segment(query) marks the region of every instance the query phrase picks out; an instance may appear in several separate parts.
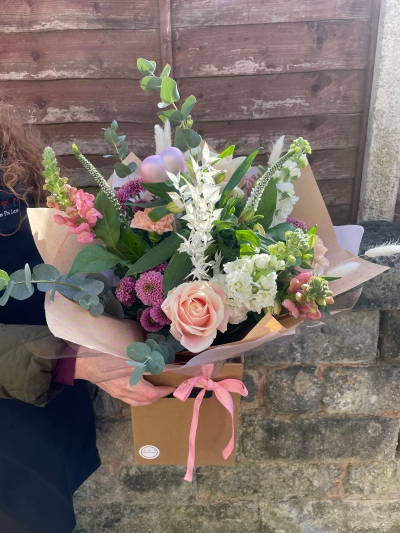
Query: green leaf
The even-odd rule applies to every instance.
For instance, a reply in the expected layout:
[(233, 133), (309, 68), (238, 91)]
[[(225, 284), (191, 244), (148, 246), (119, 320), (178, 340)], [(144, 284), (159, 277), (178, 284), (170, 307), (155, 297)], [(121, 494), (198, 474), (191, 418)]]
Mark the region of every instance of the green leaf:
[(127, 354), (129, 358), (135, 361), (142, 363), (146, 362), (152, 350), (147, 344), (139, 342), (135, 342), (127, 347)]
[(117, 159), (118, 161), (120, 160), (119, 155), (109, 154), (105, 155), (103, 155), (103, 158)]
[(147, 76), (143, 78), (142, 78), (140, 82), (140, 85), (143, 90), (148, 91), (158, 91), (161, 89), (161, 85), (162, 81), (161, 78), (154, 76)]
[(86, 297), (89, 299), (92, 297), (97, 296), (103, 292), (104, 287), (104, 283), (98, 280), (90, 278), (85, 278), (80, 286), (81, 290), (75, 294), (74, 293), (73, 300), (78, 302), (81, 298)]
[(11, 295), (14, 299), (19, 300), (24, 300), (29, 298), (34, 292), (34, 288), (31, 284), (29, 289), (26, 283), (26, 276), (25, 269), (22, 269), (15, 272), (10, 275), (10, 279), (15, 283), (11, 291)]
[(156, 222), (160, 220), (165, 216), (170, 214), (170, 211), (164, 206), (159, 206), (161, 207), (156, 207), (147, 213), (151, 221)]
[(111, 124), (111, 128), (116, 132), (118, 129), (118, 124), (116, 120), (113, 120)]
[(236, 232), (235, 232), (237, 240), (239, 245), (245, 244), (250, 245), (250, 246), (253, 250), (253, 252), (258, 248), (260, 247), (260, 240), (257, 234), (250, 230), (236, 230)]
[(262, 227), (266, 230), (268, 230), (273, 220), (276, 209), (277, 197), (277, 189), (275, 180), (271, 178), (268, 183), (263, 192), (257, 211), (257, 215), (263, 215), (264, 218), (259, 221)]
[(150, 208), (154, 207), (165, 206), (167, 203), (167, 201), (161, 198), (160, 198), (148, 203), (136, 202), (132, 203), (132, 206), (140, 207), (145, 208)]
[(317, 225), (314, 226), (309, 230), (307, 232), (308, 235), (316, 235), (317, 233)]
[(181, 108), (181, 110), (183, 114), (185, 120), (191, 113), (197, 101), (195, 97), (192, 95), (186, 99)]
[(189, 255), (185, 252), (181, 253), (175, 252), (172, 257), (170, 261), (164, 274), (163, 283), (164, 290), (164, 294), (167, 295), (169, 291), (181, 284), (184, 280), (190, 273), (192, 269), (192, 262)]
[(161, 80), (162, 79), (170, 74), (171, 70), (171, 66), (168, 64), (166, 64), (160, 75)]
[(114, 144), (118, 143), (118, 136), (115, 130), (111, 128), (107, 128), (105, 131), (104, 136), (105, 140), (110, 146), (114, 146)]
[(10, 280), (3, 294), (0, 299), (0, 306), (5, 306), (8, 301), (10, 297), (12, 289), (13, 289), (14, 285), (14, 281), (12, 280)]
[(28, 263), (26, 263), (25, 266), (25, 281), (28, 291), (32, 292), (33, 294), (34, 288), (31, 283), (32, 279), (32, 276), (30, 267)]
[(104, 312), (108, 315), (120, 319), (124, 319), (124, 311), (122, 305), (116, 298), (109, 290), (105, 296), (104, 308)]
[(169, 259), (182, 243), (182, 238), (178, 235), (181, 234), (188, 236), (188, 230), (182, 230), (177, 233), (174, 233), (154, 247), (133, 265), (128, 269), (127, 276), (141, 273), (152, 268)]
[(98, 244), (91, 244), (81, 250), (75, 258), (68, 275), (70, 277), (77, 273), (82, 272), (98, 273), (113, 267), (120, 263), (126, 263), (123, 259), (109, 252), (102, 246)]
[(323, 276), (323, 280), (324, 279), (328, 282), (330, 282), (342, 279), (341, 277), (329, 277)]
[(285, 222), (268, 229), (268, 231), (266, 231), (266, 237), (269, 237), (276, 241), (285, 241), (285, 233), (288, 231), (293, 231), (296, 229), (292, 224)]
[(128, 143), (123, 143), (120, 147), (118, 151), (119, 156), (121, 160), (125, 159), (126, 156), (128, 151)]
[(131, 262), (134, 263), (148, 252), (152, 247), (143, 239), (138, 235), (130, 230), (125, 228), (121, 228), (120, 234), (120, 238), (118, 242), (116, 247), (119, 252), (127, 259)]
[(145, 368), (141, 366), (137, 366), (131, 375), (130, 378), (130, 386), (132, 386), (132, 387), (138, 383), (143, 376)]
[(178, 127), (183, 122), (184, 118), (183, 114), (179, 111), (171, 109), (172, 110), (168, 110), (164, 111), (158, 113), (159, 118), (161, 119), (164, 124), (168, 118), (169, 122), (170, 120), (171, 127)]
[(9, 275), (4, 270), (0, 270), (0, 290), (1, 290), (9, 283), (10, 279)]
[(99, 302), (95, 304), (91, 303), (90, 310), (89, 309), (91, 316), (97, 317), (103, 314), (104, 312), (104, 307), (102, 303), (100, 302)]
[(219, 158), (222, 159), (228, 156), (233, 155), (235, 149), (235, 145), (229, 145), (224, 151), (219, 154)]
[(141, 74), (145, 76), (151, 75), (155, 70), (156, 66), (156, 62), (154, 61), (149, 61), (145, 59), (141, 58), (140, 58), (138, 59), (137, 60), (137, 67)]
[(118, 136), (118, 143), (119, 143), (125, 140), (126, 139), (126, 135), (121, 135), (123, 136)]
[(200, 145), (201, 141), (201, 136), (192, 129), (187, 129), (177, 128), (175, 132), (174, 142), (174, 146), (181, 150), (183, 152), (185, 152)]
[(161, 82), (161, 86), (160, 95), (162, 102), (166, 104), (171, 104), (179, 101), (180, 97), (175, 80), (168, 77), (164, 77)]
[(251, 166), (254, 160), (257, 155), (259, 150), (255, 150), (243, 161), (235, 171), (231, 177), (228, 183), (225, 187), (222, 194), (220, 201), (220, 206), (225, 205), (230, 195), (234, 189), (240, 182), (244, 176)]
[(94, 280), (100, 281), (102, 282), (104, 287), (101, 293), (102, 295), (106, 295), (110, 290), (111, 288), (111, 284), (106, 276), (102, 274), (98, 273), (90, 273), (86, 275), (85, 280), (93, 279)]
[(178, 192), (174, 186), (171, 186), (164, 182), (148, 183), (144, 183), (140, 184), (148, 191), (157, 197), (161, 198), (169, 203), (171, 199), (168, 193), (171, 192)]
[(137, 164), (134, 162), (130, 162), (132, 163), (128, 163), (127, 166), (130, 170), (132, 174), (137, 168)]
[(147, 371), (155, 375), (160, 374), (164, 371), (165, 367), (165, 361), (163, 355), (157, 351), (152, 351), (150, 355), (150, 359), (147, 361), (146, 366), (146, 371)]
[(116, 162), (114, 166), (115, 171), (118, 177), (123, 178), (124, 178), (130, 175), (132, 172), (131, 168), (127, 165), (124, 164), (120, 162)]
[(225, 245), (220, 243), (219, 245), (219, 249), (225, 258), (229, 261), (235, 261), (239, 256), (239, 251), (237, 250), (232, 249)]
[(109, 247), (115, 248), (119, 239), (120, 233), (120, 219), (119, 212), (102, 190), (100, 190), (95, 199), (94, 206), (103, 216), (103, 218), (99, 218), (94, 229), (96, 236), (102, 240)]
[(69, 278), (67, 274), (65, 274), (58, 277), (54, 282), (51, 288), (52, 290), (52, 295), (57, 290), (61, 294), (65, 296), (70, 299), (73, 299), (74, 295), (81, 290), (80, 288), (86, 278), (80, 274), (75, 274)]

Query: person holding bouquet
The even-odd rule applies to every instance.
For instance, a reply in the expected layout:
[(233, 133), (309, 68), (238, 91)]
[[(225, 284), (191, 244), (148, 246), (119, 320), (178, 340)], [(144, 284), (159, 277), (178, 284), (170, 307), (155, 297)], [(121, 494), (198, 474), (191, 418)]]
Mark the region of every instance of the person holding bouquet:
[[(75, 491), (101, 464), (96, 445), (94, 414), (87, 381), (98, 382), (98, 372), (90, 360), (70, 358), (56, 359), (61, 354), (70, 355), (69, 349), (63, 340), (53, 337), (46, 325), (44, 306), (44, 294), (38, 291), (29, 301), (29, 305), (13, 299), (7, 307), (0, 307), (0, 435), (0, 533), (71, 533), (75, 526), (75, 521), (72, 498)], [(0, 250), (2, 268), (13, 270), (23, 268), (26, 262), (32, 268), (42, 261), (34, 243), (26, 213), (27, 208), (46, 205), (41, 159), (43, 148), (40, 138), (34, 130), (23, 123), (11, 106), (0, 103)], [(129, 377), (107, 381), (100, 385), (112, 395), (134, 406), (147, 405), (173, 391), (170, 387), (155, 387), (142, 380), (134, 387), (129, 387)]]

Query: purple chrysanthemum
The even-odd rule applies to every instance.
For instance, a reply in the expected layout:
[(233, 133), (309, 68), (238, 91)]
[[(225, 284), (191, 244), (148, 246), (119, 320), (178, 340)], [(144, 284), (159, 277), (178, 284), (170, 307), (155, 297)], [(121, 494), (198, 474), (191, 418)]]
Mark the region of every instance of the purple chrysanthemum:
[(291, 224), (297, 228), (307, 231), (307, 225), (302, 221), (294, 217), (288, 217), (287, 220), (287, 222)]
[(126, 183), (117, 191), (116, 190), (116, 195), (120, 203), (120, 204), (124, 204), (134, 197), (137, 197), (145, 190), (141, 184), (144, 181), (139, 177), (131, 180)]
[(138, 297), (145, 305), (151, 306), (155, 304), (160, 300), (163, 299), (163, 275), (159, 272), (154, 271), (156, 270), (152, 270), (147, 272), (142, 273), (136, 283), (135, 289)]
[(121, 279), (117, 286), (115, 294), (117, 298), (121, 303), (127, 307), (132, 306), (136, 298), (135, 291), (134, 292), (135, 286), (135, 280), (130, 277), (126, 277)]
[(169, 319), (161, 308), (161, 306), (163, 302), (163, 300), (159, 300), (154, 306), (150, 308), (150, 317), (157, 323), (161, 324), (162, 326), (171, 324), (171, 320)]
[(145, 331), (154, 333), (160, 331), (158, 330), (162, 329), (162, 324), (156, 322), (150, 315), (150, 308), (146, 308), (142, 313), (140, 317), (140, 322)]
[(145, 273), (153, 271), (158, 272), (162, 274), (165, 272), (168, 265), (167, 261), (162, 263), (156, 266), (150, 270), (145, 271)]

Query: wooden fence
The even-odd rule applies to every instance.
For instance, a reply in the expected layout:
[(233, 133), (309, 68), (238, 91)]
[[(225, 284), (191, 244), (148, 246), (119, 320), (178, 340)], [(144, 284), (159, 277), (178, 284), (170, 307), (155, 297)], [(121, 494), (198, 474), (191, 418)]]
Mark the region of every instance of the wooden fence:
[(110, 171), (101, 155), (108, 151), (100, 130), (114, 119), (119, 120), (121, 133), (126, 133), (132, 149), (141, 157), (154, 153), (153, 127), (157, 120), (157, 95), (145, 93), (139, 87), (136, 57), (171, 63), (182, 96), (193, 94), (199, 99), (194, 117), (199, 133), (216, 149), (236, 143), (238, 154), (246, 154), (260, 145), (264, 147), (258, 162), (265, 162), (271, 141), (285, 133), (289, 140), (300, 135), (309, 140), (314, 150), (311, 160), (321, 190), (334, 221), (341, 224), (354, 220), (357, 213), (380, 0), (37, 0), (2, 0), (0, 8), (0, 79), (5, 99), (19, 108), (27, 121), (36, 125), (56, 151), (73, 180), (81, 185), (91, 184), (90, 179), (71, 154), (71, 145), (74, 141), (107, 176)]

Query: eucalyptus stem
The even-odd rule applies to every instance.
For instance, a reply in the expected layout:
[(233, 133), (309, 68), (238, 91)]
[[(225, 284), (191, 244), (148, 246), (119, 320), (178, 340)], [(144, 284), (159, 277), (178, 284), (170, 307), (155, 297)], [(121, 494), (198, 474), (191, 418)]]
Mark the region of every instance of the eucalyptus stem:
[(109, 199), (113, 205), (117, 208), (121, 216), (123, 216), (122, 209), (117, 197), (114, 192), (108, 184), (104, 178), (97, 170), (83, 155), (79, 150), (76, 144), (74, 144), (71, 146), (75, 156), (80, 162), (86, 170), (90, 173), (97, 183), (101, 189)]

